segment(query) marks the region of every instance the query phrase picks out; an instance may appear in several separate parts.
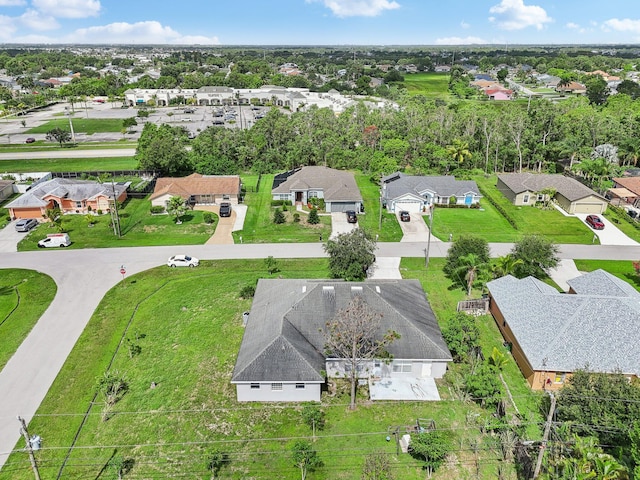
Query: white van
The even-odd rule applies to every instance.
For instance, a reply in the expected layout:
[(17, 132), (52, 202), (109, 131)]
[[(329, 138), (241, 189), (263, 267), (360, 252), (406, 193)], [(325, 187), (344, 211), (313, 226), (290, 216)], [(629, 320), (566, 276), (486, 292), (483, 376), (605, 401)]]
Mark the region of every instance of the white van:
[(59, 247), (68, 247), (71, 243), (69, 235), (66, 233), (58, 233), (56, 234), (48, 234), (47, 238), (43, 239), (38, 242), (38, 248)]

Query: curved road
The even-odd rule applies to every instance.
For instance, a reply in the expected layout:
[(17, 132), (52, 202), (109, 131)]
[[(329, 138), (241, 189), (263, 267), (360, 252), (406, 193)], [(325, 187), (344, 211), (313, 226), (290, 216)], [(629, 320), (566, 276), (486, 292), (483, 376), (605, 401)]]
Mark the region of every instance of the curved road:
[[(263, 259), (271, 255), (276, 258), (310, 258), (326, 256), (321, 243), (309, 244), (286, 244), (205, 245), (182, 247), (143, 247), (73, 250), (40, 251), (2, 254), (0, 258), (0, 268), (20, 268), (33, 269), (51, 275), (59, 288), (50, 306), (0, 373), (0, 469), (20, 437), (17, 414), (30, 421), (95, 309), (108, 290), (121, 280), (120, 267), (124, 265), (128, 276), (165, 263), (167, 258), (177, 252), (187, 252), (203, 260), (230, 259)], [(560, 257), (570, 259), (582, 258), (634, 260), (640, 259), (640, 246), (612, 246), (562, 245)], [(425, 257), (425, 243), (378, 243), (377, 257)], [(450, 244), (440, 242), (431, 242), (429, 257), (445, 257)], [(499, 256), (509, 253), (513, 244), (490, 244), (492, 255)]]

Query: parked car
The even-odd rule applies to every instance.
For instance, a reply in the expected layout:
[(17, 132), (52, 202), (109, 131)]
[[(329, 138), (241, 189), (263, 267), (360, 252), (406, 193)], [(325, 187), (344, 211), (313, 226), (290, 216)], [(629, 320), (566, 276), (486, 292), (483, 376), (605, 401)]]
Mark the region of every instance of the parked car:
[(35, 143), (36, 139), (32, 137), (30, 137), (25, 140), (25, 143), (29, 144), (31, 143)]
[(399, 213), (400, 219), (403, 222), (409, 222), (410, 220), (410, 213), (407, 211), (402, 211)]
[(36, 227), (39, 223), (37, 219), (30, 218), (32, 219), (22, 219), (17, 222), (15, 226), (16, 231), (21, 232), (27, 232)]
[(46, 238), (39, 241), (38, 244), (38, 248), (63, 247), (68, 247), (71, 243), (69, 235), (66, 233), (58, 233), (56, 234), (48, 234)]
[(167, 265), (172, 268), (179, 267), (196, 267), (199, 265), (199, 261), (197, 258), (186, 255), (174, 255), (168, 259)]
[(357, 223), (357, 216), (355, 211), (351, 210), (345, 212), (347, 217), (347, 222), (350, 223)]
[(195, 109), (193, 108), (185, 108), (184, 111), (185, 114), (191, 114), (195, 113)]
[(222, 217), (230, 217), (231, 215), (231, 204), (228, 202), (224, 202), (220, 204), (219, 212), (219, 216)]
[(596, 230), (600, 230), (604, 229), (605, 226), (602, 220), (596, 215), (588, 215), (586, 218), (586, 223)]

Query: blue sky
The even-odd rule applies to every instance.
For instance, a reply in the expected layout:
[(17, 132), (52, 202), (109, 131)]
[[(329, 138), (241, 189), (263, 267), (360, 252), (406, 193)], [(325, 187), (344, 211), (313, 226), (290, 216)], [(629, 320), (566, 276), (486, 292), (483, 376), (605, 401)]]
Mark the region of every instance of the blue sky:
[(640, 43), (640, 5), (637, 0), (609, 0), (605, 2), (586, 0), (239, 0), (18, 0), (0, 0), (0, 43), (132, 43), (250, 45), (396, 45), (531, 44)]

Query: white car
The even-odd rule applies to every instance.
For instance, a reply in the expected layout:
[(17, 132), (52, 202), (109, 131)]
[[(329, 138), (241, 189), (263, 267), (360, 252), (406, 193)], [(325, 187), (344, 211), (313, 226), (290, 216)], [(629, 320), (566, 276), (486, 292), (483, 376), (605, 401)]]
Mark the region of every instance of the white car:
[(183, 267), (181, 266), (195, 267), (199, 265), (199, 261), (197, 258), (186, 255), (174, 255), (168, 259), (167, 265), (174, 268), (177, 267)]

